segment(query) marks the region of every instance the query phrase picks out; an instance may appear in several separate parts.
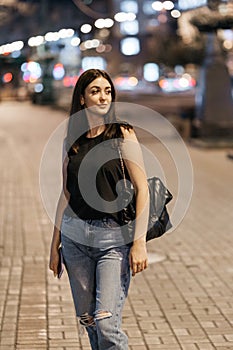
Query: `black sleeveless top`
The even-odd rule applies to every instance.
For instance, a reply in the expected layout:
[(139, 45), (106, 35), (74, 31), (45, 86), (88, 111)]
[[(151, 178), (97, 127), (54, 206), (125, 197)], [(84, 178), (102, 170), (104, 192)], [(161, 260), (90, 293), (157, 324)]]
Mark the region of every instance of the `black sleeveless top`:
[[(125, 190), (123, 182), (117, 183), (123, 179), (122, 169), (119, 157), (118, 147), (113, 145), (112, 140), (103, 140), (104, 132), (96, 137), (90, 138), (84, 136), (80, 137), (78, 153), (69, 155), (69, 160), (67, 170), (67, 189), (70, 194), (69, 206), (65, 209), (65, 214), (69, 216), (78, 216), (81, 220), (96, 219), (101, 219), (107, 217), (111, 217), (120, 223), (120, 213), (118, 208), (117, 199), (120, 192)], [(126, 167), (124, 167), (126, 179), (130, 179)]]

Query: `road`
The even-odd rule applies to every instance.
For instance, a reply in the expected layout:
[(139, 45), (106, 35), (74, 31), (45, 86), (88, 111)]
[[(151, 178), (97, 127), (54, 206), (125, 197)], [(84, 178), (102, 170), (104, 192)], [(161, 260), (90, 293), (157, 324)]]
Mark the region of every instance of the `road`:
[[(218, 350), (233, 349), (233, 261), (233, 234), (232, 229), (233, 215), (232, 206), (233, 198), (232, 183), (233, 161), (226, 156), (229, 150), (205, 149), (195, 148), (187, 145), (194, 172), (194, 185), (191, 203), (183, 220), (172, 233), (148, 243), (150, 265), (147, 270), (133, 278), (123, 317), (123, 326), (129, 337), (129, 350)], [(41, 201), (39, 182), (39, 171), (43, 150), (50, 136), (57, 126), (64, 121), (65, 115), (63, 111), (49, 108), (45, 106), (36, 106), (29, 103), (8, 101), (0, 103), (0, 151), (1, 157), (0, 186), (0, 321), (1, 329), (0, 350), (51, 350), (90, 349), (86, 335), (79, 336), (67, 277), (65, 273), (61, 280), (54, 279), (48, 268), (49, 247), (52, 233), (52, 224)], [(160, 159), (168, 176), (169, 189), (177, 196), (177, 180), (176, 169), (172, 161), (167, 161), (167, 153), (161, 152)], [(141, 136), (146, 145), (152, 149), (154, 153), (159, 153), (161, 147), (149, 137)]]

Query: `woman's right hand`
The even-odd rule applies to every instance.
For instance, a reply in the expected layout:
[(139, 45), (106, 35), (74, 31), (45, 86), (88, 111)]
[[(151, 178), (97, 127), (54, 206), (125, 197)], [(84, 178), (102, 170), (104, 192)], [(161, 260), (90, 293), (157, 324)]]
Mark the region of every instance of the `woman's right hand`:
[(52, 246), (50, 254), (50, 261), (49, 266), (50, 270), (52, 270), (54, 274), (54, 276), (55, 278), (58, 274), (59, 255), (58, 249), (55, 247), (54, 249)]

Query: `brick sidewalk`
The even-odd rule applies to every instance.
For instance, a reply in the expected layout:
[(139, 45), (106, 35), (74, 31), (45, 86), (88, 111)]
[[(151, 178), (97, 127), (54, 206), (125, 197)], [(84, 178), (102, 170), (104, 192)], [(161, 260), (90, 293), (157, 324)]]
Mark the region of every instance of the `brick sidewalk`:
[[(151, 263), (148, 269), (134, 278), (131, 284), (129, 296), (124, 310), (123, 325), (129, 337), (129, 350), (179, 350), (188, 350), (233, 349), (233, 234), (232, 230), (233, 214), (232, 208), (233, 196), (232, 184), (233, 160), (227, 159), (225, 150), (202, 150), (190, 148), (195, 176), (193, 198), (188, 212), (183, 221), (174, 233), (148, 244)], [(80, 337), (78, 331), (66, 273), (59, 282), (48, 269), (49, 248), (52, 231), (52, 225), (42, 205), (38, 182), (38, 171), (43, 148), (52, 132), (65, 117), (62, 112), (28, 104), (8, 102), (0, 105), (0, 153), (1, 159), (0, 186), (0, 257), (1, 261), (0, 276), (0, 319), (1, 329), (0, 350), (15, 350), (51, 349), (62, 350), (79, 349), (86, 350), (90, 349), (86, 335)], [(153, 259), (161, 257), (161, 261), (152, 263)], [(175, 189), (175, 180), (171, 186)]]

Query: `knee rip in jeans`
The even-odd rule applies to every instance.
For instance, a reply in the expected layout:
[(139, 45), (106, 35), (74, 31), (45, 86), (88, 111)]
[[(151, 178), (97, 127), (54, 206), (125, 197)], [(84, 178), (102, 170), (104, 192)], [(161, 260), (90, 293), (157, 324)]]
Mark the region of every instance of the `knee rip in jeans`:
[(84, 314), (80, 316), (80, 324), (85, 327), (88, 327), (95, 326), (95, 321), (101, 320), (103, 319), (112, 317), (112, 313), (108, 311), (107, 311), (100, 310), (95, 313), (95, 319), (94, 317), (89, 315), (88, 313), (84, 313)]
[(95, 319), (96, 321), (101, 320), (103, 319), (112, 317), (112, 313), (108, 311), (101, 310), (97, 310), (99, 311), (96, 311), (95, 315)]
[(95, 324), (94, 317), (89, 315), (87, 314), (89, 313), (84, 313), (84, 314), (80, 316), (80, 324), (84, 326), (84, 327), (95, 326)]

